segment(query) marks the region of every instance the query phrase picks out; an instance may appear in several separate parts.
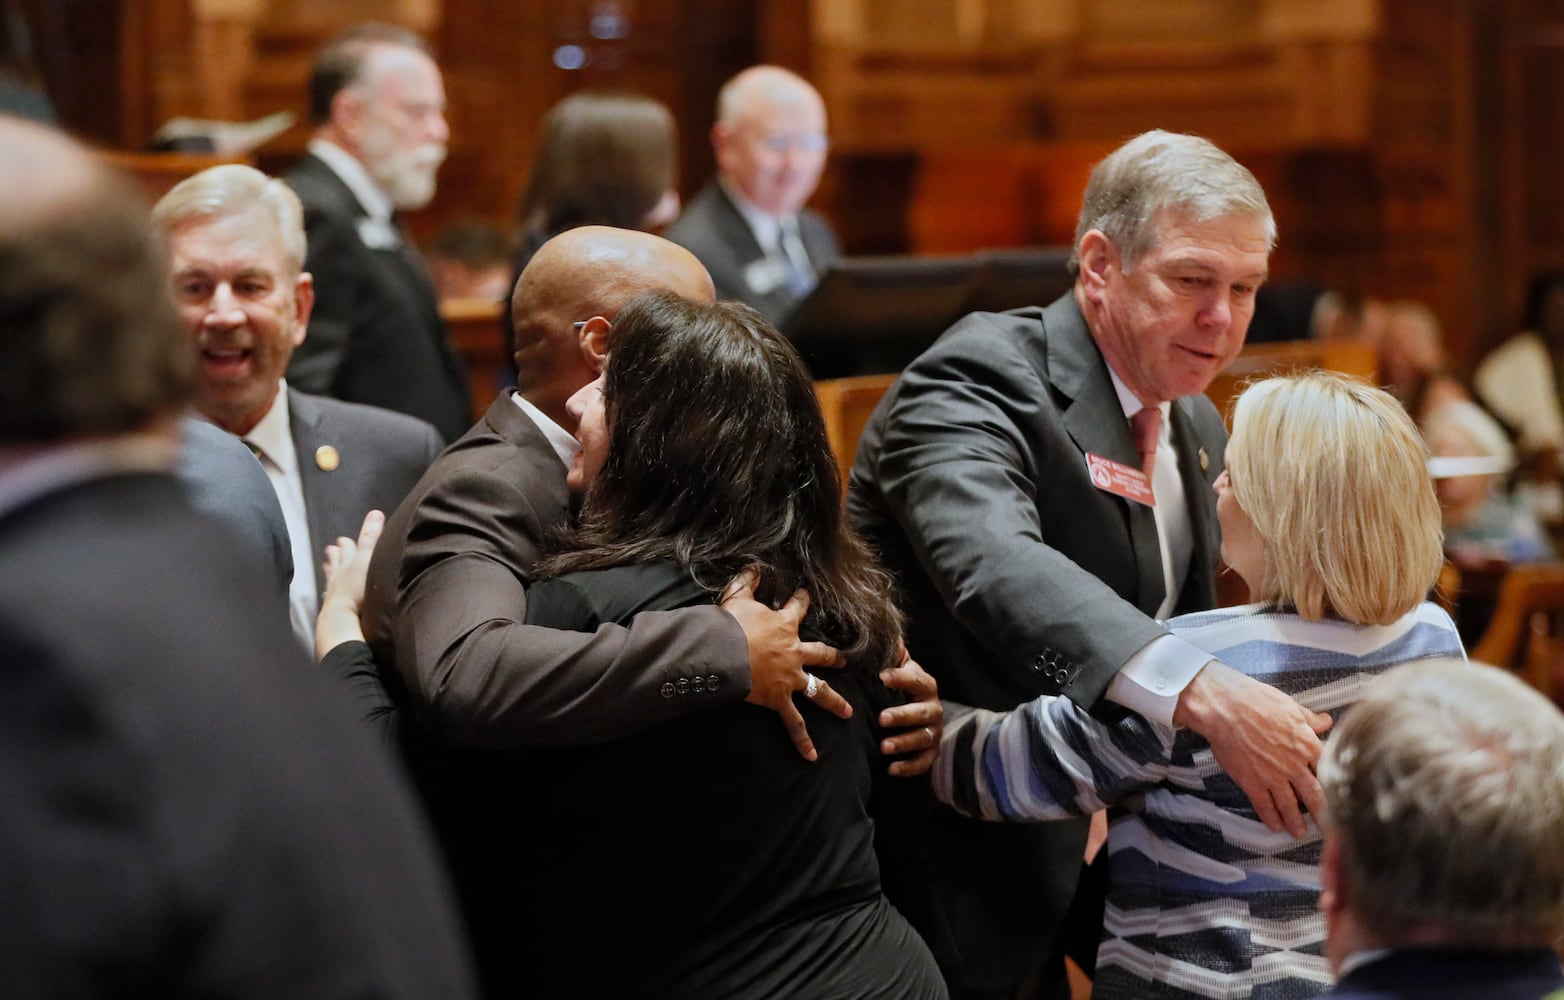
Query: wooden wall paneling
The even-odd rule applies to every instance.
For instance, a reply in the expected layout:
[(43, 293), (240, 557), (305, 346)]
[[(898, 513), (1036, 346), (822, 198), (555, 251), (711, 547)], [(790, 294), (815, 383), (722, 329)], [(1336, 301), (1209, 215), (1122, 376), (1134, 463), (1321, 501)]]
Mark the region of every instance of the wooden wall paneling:
[(19, 0), (19, 7), (33, 41), (36, 65), (62, 128), (90, 141), (114, 148), (135, 148), (145, 141), (149, 83), (145, 72), (143, 9), (133, 0)]
[[(453, 142), (435, 205), (413, 224), (423, 238), (449, 218), (472, 214), (511, 226), (545, 113), (557, 100), (584, 88), (637, 90), (668, 104), (680, 126), (681, 187), (687, 196), (714, 170), (708, 135), (720, 83), (756, 59), (755, 16), (752, 5), (734, 0), (681, 0), (677, 2), (574, 0), (444, 0), (440, 42), (452, 111)], [(586, 60), (577, 70), (559, 64), (554, 57), (561, 46), (579, 46)], [(618, 19), (621, 37), (598, 38), (604, 15)]]
[(1279, 229), (1278, 246), (1272, 261), (1273, 279), (1312, 279), (1326, 287), (1363, 295), (1377, 292), (1379, 263), (1384, 247), (1384, 235), (1380, 220), (1382, 196), (1379, 186), (1379, 175), (1369, 150), (1349, 147), (1305, 149), (1281, 153), (1274, 174), (1266, 175), (1254, 157), (1241, 157), (1265, 186)]
[(922, 254), (957, 253), (981, 248), (1026, 245), (1039, 241), (1033, 223), (1038, 214), (1038, 154), (1031, 144), (1013, 144), (1005, 146), (929, 148), (921, 152), (912, 202), (909, 208), (910, 251)]
[[(680, 127), (680, 169), (682, 193), (688, 198), (715, 175), (716, 165), (710, 142), (710, 129), (715, 120), (716, 98), (721, 86), (738, 72), (761, 61), (762, 42), (759, 36), (761, 25), (755, 5), (747, 0), (680, 0), (680, 22), (662, 57), (677, 84), (677, 92), (668, 100)], [(778, 0), (783, 3), (803, 0)]]
[(1471, 22), (1482, 13), (1468, 0), (1391, 0), (1384, 5), (1384, 32), (1378, 48), (1380, 66), (1373, 148), (1384, 198), (1381, 219), (1385, 239), (1377, 281), (1380, 296), (1415, 298), (1428, 304), (1440, 318), (1448, 350), (1457, 373), (1469, 371), (1478, 349), (1475, 332), (1484, 326), (1485, 305), (1478, 284), (1473, 169), (1470, 162), (1474, 116), (1472, 84), (1475, 37)]
[(1560, 180), (1564, 154), (1564, 10), (1550, 3), (1517, 3), (1495, 42), (1498, 83), (1484, 119), (1496, 123), (1493, 139), (1497, 154), (1492, 168), (1495, 209), (1500, 223), (1497, 251), (1502, 325), (1489, 337), (1493, 343), (1517, 329), (1522, 317), (1526, 285), (1535, 272), (1564, 266), (1564, 184)]
[(830, 220), (846, 255), (908, 253), (915, 244), (910, 227), (920, 162), (920, 156), (913, 150), (855, 150), (836, 147), (831, 153), (818, 190), (810, 205)]

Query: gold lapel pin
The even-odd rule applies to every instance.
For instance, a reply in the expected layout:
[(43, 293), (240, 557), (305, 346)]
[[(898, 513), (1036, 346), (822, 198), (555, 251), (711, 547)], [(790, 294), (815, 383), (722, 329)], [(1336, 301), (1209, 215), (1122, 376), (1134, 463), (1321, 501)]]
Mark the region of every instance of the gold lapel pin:
[(1198, 451), (1198, 460), (1201, 471), (1204, 473), (1209, 471), (1210, 460), (1206, 449), (1200, 448)]
[[(315, 460), (318, 468), (324, 472), (333, 472), (340, 466), (340, 457), (338, 451), (330, 445), (322, 445), (315, 451)], [(1204, 467), (1204, 453), (1202, 453), (1202, 463)]]

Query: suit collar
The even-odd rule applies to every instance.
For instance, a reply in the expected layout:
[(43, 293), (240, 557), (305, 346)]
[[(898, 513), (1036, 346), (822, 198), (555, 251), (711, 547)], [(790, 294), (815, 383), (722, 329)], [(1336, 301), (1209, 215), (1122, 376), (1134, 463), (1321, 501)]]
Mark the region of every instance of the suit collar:
[[(1048, 376), (1054, 388), (1068, 398), (1061, 406), (1064, 427), (1081, 450), (1136, 467), (1140, 460), (1125, 413), (1108, 368), (1071, 293), (1067, 293), (1043, 310)], [(1206, 455), (1206, 468), (1201, 468), (1200, 456), (1204, 449), (1192, 419), (1195, 398), (1174, 399), (1165, 411), (1189, 510), (1194, 553), (1175, 611), (1209, 607), (1214, 597), (1217, 539), (1213, 505), (1208, 499), (1210, 465), (1215, 456)], [(1137, 563), (1139, 582), (1136, 604), (1146, 613), (1153, 614), (1164, 596), (1160, 549), (1153, 512), (1142, 504), (1119, 498), (1125, 510)]]
[(1046, 364), (1050, 383), (1069, 400), (1062, 413), (1064, 426), (1082, 450), (1126, 464), (1138, 465), (1139, 457), (1123, 409), (1104, 360), (1071, 293), (1067, 292), (1044, 310), (1042, 318), (1046, 336)]
[(302, 463), (295, 464), (293, 440), (291, 394), (284, 385), (276, 395), (267, 411), (250, 431), (240, 437), (262, 451), (285, 475), (296, 476)]
[[(189, 446), (157, 432), (138, 432), (101, 440), (53, 445), (30, 457), (15, 461), (0, 470), (0, 519), (46, 496), (92, 480), (120, 475), (155, 472), (166, 474), (174, 468), (181, 449)], [(201, 419), (188, 416), (185, 420)]]
[[(1126, 416), (1105, 364), (1072, 294), (1068, 292), (1042, 311), (1048, 381), (1066, 398), (1060, 404), (1062, 424), (1083, 454), (1092, 454), (1137, 468), (1140, 460)], [(1165, 590), (1159, 541), (1153, 509), (1127, 498), (1115, 497), (1125, 516), (1136, 564), (1138, 582), (1134, 602), (1141, 611), (1151, 616), (1161, 604)]]
[(758, 241), (754, 232), (731, 197), (718, 181), (713, 180), (702, 195), (710, 198), (715, 208), (713, 220), (721, 235), (722, 241), (729, 246), (748, 248), (750, 259), (764, 256), (765, 250)]
[(547, 439), (534, 422), (512, 401), (511, 396), (516, 390), (513, 386), (501, 392), (492, 403), (479, 424), (469, 434), (482, 430), (496, 435), (512, 445), (519, 447), (530, 446), (542, 440), (547, 445)]
[(1492, 984), (1496, 995), (1506, 981), (1519, 976), (1564, 986), (1559, 956), (1548, 949), (1529, 949), (1513, 951), (1431, 948), (1394, 950), (1343, 975), (1339, 989), (1399, 987), (1404, 989), (1418, 983), (1445, 983)]
[(353, 196), (364, 214), (383, 222), (390, 222), (394, 213), (394, 206), (390, 199), (372, 178), (364, 164), (355, 156), (332, 142), (317, 137), (310, 140), (307, 146), (309, 153), (326, 166), (331, 172)]

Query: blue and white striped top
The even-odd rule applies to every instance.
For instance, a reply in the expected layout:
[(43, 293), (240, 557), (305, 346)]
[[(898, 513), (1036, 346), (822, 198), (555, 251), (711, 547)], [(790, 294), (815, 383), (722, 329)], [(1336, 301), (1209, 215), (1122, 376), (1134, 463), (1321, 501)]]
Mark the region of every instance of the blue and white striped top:
[[(1064, 698), (1041, 697), (1006, 713), (946, 704), (946, 730), (934, 775), (935, 793), (963, 813), (993, 820), (1056, 820), (1110, 808), (1108, 884), (1104, 929), (1092, 995), (1099, 1000), (1161, 996), (1213, 998), (1287, 998), (1320, 996), (1331, 979), (1323, 954), (1324, 926), (1317, 909), (1321, 840), (1316, 826), (1303, 841), (1260, 823), (1243, 792), (1219, 767), (1207, 742), (1192, 731), (1169, 729), (1128, 712), (1111, 722), (1092, 717)], [(1426, 602), (1389, 626), (1355, 626), (1335, 620), (1312, 622), (1270, 606), (1250, 605), (1182, 616), (1169, 622), (1170, 631), (1239, 671), (1292, 695), (1308, 709), (1337, 715), (1355, 702), (1370, 677), (1401, 663), (1435, 657), (1466, 657), (1452, 621), (1440, 607)]]

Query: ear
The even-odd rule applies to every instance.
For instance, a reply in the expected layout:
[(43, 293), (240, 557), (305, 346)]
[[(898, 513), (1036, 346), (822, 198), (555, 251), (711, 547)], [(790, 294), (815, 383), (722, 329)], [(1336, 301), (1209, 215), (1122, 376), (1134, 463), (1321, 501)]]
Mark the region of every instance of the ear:
[(601, 374), (606, 364), (607, 356), (607, 338), (611, 328), (611, 321), (601, 316), (594, 316), (584, 324), (578, 333), (578, 344), (584, 364), (596, 375)]
[(1343, 865), (1339, 840), (1336, 836), (1327, 835), (1323, 842), (1321, 862), (1321, 891), (1318, 906), (1328, 925), (1339, 915), (1342, 903), (1342, 889)]
[(366, 104), (361, 94), (350, 87), (339, 90), (333, 97), (331, 102), (330, 123), (335, 129), (352, 142), (357, 143), (365, 115)]
[(297, 347), (303, 342), (307, 334), (307, 326), (314, 305), (313, 276), (307, 272), (301, 272), (295, 280), (295, 313), (296, 325), (293, 337), (293, 346)]
[(1089, 300), (1097, 301), (1100, 297), (1111, 272), (1120, 269), (1120, 254), (1115, 244), (1099, 230), (1093, 229), (1084, 234), (1078, 247), (1079, 279)]
[(710, 134), (711, 142), (715, 159), (719, 168), (726, 170), (732, 149), (733, 135), (732, 130), (725, 124), (718, 122), (713, 125)]

